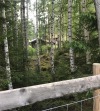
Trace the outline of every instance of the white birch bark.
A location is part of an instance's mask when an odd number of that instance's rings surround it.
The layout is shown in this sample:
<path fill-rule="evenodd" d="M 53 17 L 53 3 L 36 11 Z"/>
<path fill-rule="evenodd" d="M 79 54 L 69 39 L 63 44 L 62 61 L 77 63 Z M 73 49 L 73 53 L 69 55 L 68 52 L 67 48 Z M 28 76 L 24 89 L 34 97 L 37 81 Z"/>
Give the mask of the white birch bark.
<path fill-rule="evenodd" d="M 52 0 L 52 9 L 51 22 L 51 55 L 50 53 L 51 59 L 51 74 L 54 75 L 55 74 L 54 65 L 54 45 L 53 41 L 54 35 L 54 0 Z"/>
<path fill-rule="evenodd" d="M 39 43 L 39 36 L 38 31 L 39 33 L 38 26 L 38 5 L 37 0 L 36 1 L 36 44 L 37 56 L 37 61 L 38 69 L 41 73 L 41 71 L 40 58 Z"/>
<path fill-rule="evenodd" d="M 5 38 L 4 39 L 4 45 L 5 57 L 6 67 L 6 71 L 8 83 L 8 87 L 9 89 L 13 89 L 11 78 L 11 71 L 10 66 L 9 53 L 8 43 L 7 36 L 7 26 L 6 21 L 5 8 L 3 8 L 2 13 L 2 17 L 5 19 L 3 25 L 3 34 Z M 5 4 L 5 0 L 2 0 L 3 4 Z"/>
<path fill-rule="evenodd" d="M 69 43 L 72 43 L 72 0 L 68 0 L 68 35 Z M 70 60 L 70 64 L 71 72 L 74 72 L 75 71 L 74 60 L 74 52 L 72 47 L 70 47 L 69 52 Z"/>
<path fill-rule="evenodd" d="M 86 28 L 88 27 L 84 24 L 83 28 L 84 32 L 84 35 L 86 43 L 88 43 L 89 39 L 89 32 Z M 90 58 L 91 60 L 90 51 L 88 49 L 86 52 L 86 63 L 89 64 L 90 64 Z M 82 0 L 82 5 L 81 3 L 82 7 L 82 11 L 85 12 L 86 12 L 86 0 Z"/>
<path fill-rule="evenodd" d="M 97 19 L 98 28 L 99 40 L 99 48 L 100 46 L 100 0 L 94 0 L 95 4 L 96 11 Z"/>
<path fill-rule="evenodd" d="M 44 18 L 43 16 L 44 20 L 44 34 L 43 35 L 46 42 L 46 18 L 45 9 L 45 5 L 46 1 L 44 0 L 43 5 L 43 9 L 44 13 L 43 14 Z"/>

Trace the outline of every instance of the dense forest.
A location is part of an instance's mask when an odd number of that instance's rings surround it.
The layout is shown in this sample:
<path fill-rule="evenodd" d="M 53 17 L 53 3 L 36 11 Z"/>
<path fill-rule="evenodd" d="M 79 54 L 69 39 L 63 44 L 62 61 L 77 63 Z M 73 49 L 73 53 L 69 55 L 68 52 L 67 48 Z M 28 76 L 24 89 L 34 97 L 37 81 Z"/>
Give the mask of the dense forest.
<path fill-rule="evenodd" d="M 89 76 L 93 74 L 92 69 L 92 63 L 100 63 L 100 1 L 98 0 L 41 0 L 37 0 L 32 4 L 34 0 L 0 0 L 0 91 L 7 90 L 41 84 L 48 83 L 76 78 Z M 86 98 L 92 96 L 92 90 L 84 93 L 67 96 L 60 98 L 56 99 L 52 99 L 41 102 L 28 106 L 16 109 L 16 110 L 21 111 L 40 111 L 44 109 L 67 103 L 68 102 L 74 101 Z M 73 107 L 68 111 L 78 111 L 78 105 Z M 36 13 L 35 19 L 30 19 L 29 11 L 32 17 Z M 64 107 L 63 109 L 58 109 L 54 111 L 66 111 Z M 91 101 L 88 102 L 88 107 L 92 105 Z M 91 109 L 86 108 L 85 111 L 91 111 Z M 86 107 L 86 104 L 83 106 Z"/>

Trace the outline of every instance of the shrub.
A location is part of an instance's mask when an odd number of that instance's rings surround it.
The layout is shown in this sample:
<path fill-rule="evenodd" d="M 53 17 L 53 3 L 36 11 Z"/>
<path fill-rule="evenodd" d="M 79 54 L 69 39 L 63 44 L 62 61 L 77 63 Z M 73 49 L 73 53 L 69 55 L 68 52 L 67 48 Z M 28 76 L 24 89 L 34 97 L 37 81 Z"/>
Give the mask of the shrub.
<path fill-rule="evenodd" d="M 36 54 L 36 49 L 35 49 L 30 46 L 28 46 L 28 56 L 34 56 L 32 55 Z"/>

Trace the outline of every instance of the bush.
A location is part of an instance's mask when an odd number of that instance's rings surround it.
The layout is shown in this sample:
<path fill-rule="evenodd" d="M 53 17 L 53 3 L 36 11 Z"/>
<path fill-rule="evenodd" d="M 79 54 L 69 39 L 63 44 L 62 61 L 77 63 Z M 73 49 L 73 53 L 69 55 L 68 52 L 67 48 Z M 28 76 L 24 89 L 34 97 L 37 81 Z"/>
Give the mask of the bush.
<path fill-rule="evenodd" d="M 41 46 L 41 53 L 44 53 L 50 51 L 50 45 L 45 45 Z"/>
<path fill-rule="evenodd" d="M 28 56 L 32 56 L 31 57 L 36 54 L 36 49 L 35 49 L 30 46 L 28 46 Z"/>

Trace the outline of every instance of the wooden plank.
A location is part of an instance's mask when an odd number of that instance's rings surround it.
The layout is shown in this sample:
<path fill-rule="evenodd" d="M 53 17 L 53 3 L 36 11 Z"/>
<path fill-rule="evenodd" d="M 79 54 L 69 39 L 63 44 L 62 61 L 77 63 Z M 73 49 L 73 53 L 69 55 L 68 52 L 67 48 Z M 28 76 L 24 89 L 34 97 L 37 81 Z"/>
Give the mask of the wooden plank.
<path fill-rule="evenodd" d="M 4 110 L 10 109 L 23 106 L 35 103 L 35 102 L 40 101 L 47 99 L 61 97 L 67 94 L 78 93 L 76 92 L 81 92 L 85 91 L 89 89 L 99 88 L 100 86 L 100 75 L 95 75 L 97 76 L 93 76 L 81 78 L 69 80 L 57 82 L 45 84 L 33 86 L 27 87 L 16 89 L 9 90 L 5 91 L 1 91 L 0 94 L 0 109 L 1 111 Z"/>
<path fill-rule="evenodd" d="M 94 96 L 98 96 L 95 98 L 94 97 L 93 107 L 93 111 L 100 111 L 100 96 L 97 95 L 100 95 L 100 89 L 98 89 L 94 91 Z M 94 63 L 93 66 L 93 75 L 99 75 L 100 73 L 100 64 L 98 63 Z"/>

